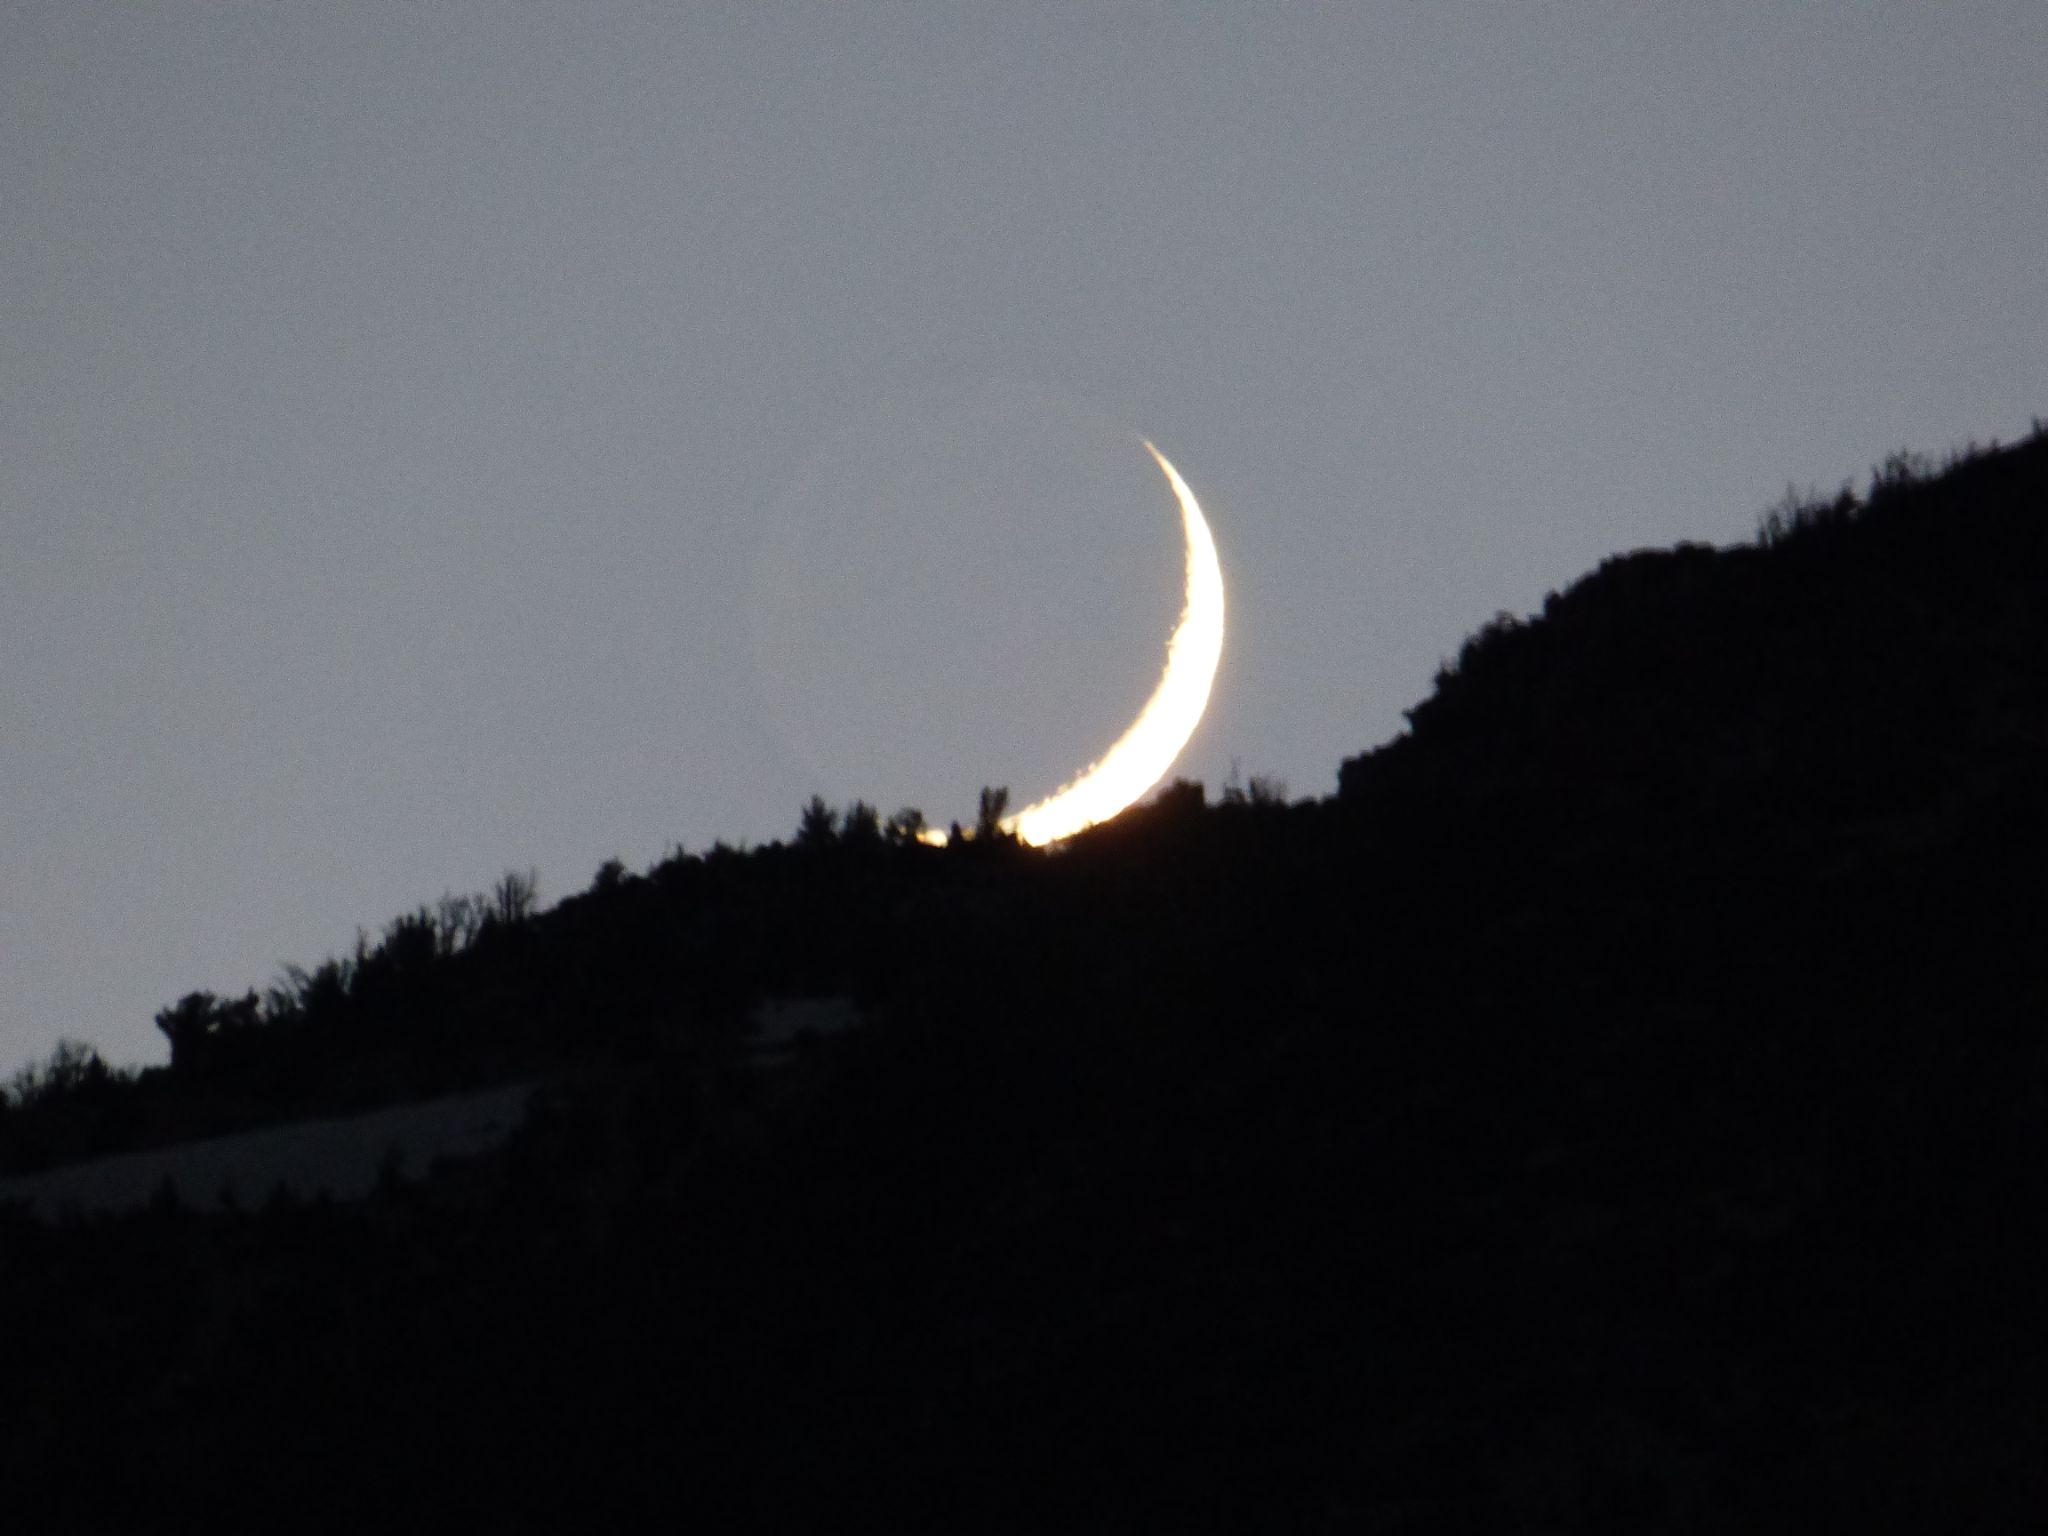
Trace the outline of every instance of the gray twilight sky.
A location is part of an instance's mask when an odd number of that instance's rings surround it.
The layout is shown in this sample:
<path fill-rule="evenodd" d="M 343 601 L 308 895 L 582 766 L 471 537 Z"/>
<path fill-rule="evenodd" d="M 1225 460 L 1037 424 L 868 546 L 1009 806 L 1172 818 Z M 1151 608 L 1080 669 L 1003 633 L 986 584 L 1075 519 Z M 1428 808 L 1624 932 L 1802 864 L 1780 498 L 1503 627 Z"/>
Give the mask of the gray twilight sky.
<path fill-rule="evenodd" d="M 1230 629 L 1215 698 L 1180 770 L 1217 786 L 1233 764 L 1326 794 L 1340 758 L 1390 738 L 1463 635 L 1628 547 L 1745 538 L 1788 481 L 1832 486 L 1892 450 L 2019 434 L 2048 404 L 2048 7 L 2041 0 L 1128 6 L 5 2 L 0 47 L 0 1074 L 70 1035 L 119 1060 L 162 1059 L 150 1015 L 186 990 L 259 987 L 418 902 L 534 865 L 547 900 L 584 886 L 600 861 L 787 836 L 811 791 L 966 818 L 984 782 L 1040 795 L 1103 747 L 1150 689 L 1179 597 L 1174 511 L 1136 437 L 1153 437 L 1205 501 L 1229 578 Z"/>

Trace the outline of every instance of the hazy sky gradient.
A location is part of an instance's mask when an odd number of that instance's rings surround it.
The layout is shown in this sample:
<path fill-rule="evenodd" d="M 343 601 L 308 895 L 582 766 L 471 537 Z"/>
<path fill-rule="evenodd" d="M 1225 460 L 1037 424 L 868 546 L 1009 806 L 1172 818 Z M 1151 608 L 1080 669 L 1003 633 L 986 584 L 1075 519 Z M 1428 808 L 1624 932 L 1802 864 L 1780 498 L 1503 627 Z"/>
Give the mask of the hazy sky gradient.
<path fill-rule="evenodd" d="M 127 1061 L 162 1057 L 150 1014 L 191 988 L 236 991 L 337 950 L 406 906 L 534 864 L 546 899 L 585 885 L 600 860 L 786 836 L 812 790 L 967 818 L 985 781 L 1032 796 L 1100 750 L 1151 684 L 1174 604 L 1173 508 L 1133 435 L 1154 437 L 1205 503 L 1229 577 L 1230 631 L 1216 698 L 1182 768 L 1216 786 L 1232 763 L 1327 793 L 1339 758 L 1389 738 L 1463 634 L 1629 546 L 1742 539 L 1789 479 L 1831 486 L 1895 448 L 2019 433 L 2048 406 L 2047 5 L 2003 3 L 1040 6 L 15 3 L 0 11 L 0 1072 L 72 1035 Z M 986 480 L 964 481 L 960 444 L 991 441 Z"/>

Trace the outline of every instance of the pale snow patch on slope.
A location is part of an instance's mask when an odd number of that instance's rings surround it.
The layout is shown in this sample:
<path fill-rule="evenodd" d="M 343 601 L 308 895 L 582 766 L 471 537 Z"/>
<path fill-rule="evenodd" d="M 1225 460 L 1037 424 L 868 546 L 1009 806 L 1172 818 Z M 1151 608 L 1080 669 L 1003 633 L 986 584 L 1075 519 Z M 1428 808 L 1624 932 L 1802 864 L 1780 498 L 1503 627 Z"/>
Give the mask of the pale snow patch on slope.
<path fill-rule="evenodd" d="M 280 1186 L 302 1200 L 325 1194 L 338 1201 L 361 1199 L 375 1188 L 387 1165 L 401 1178 L 418 1179 L 441 1160 L 476 1156 L 501 1146 L 526 1118 L 533 1084 L 394 1106 L 354 1118 L 312 1120 L 87 1162 L 0 1181 L 0 1206 L 21 1202 L 42 1219 L 122 1213 L 145 1207 L 168 1182 L 182 1206 L 199 1212 L 224 1210 L 230 1201 L 246 1209 L 262 1205 Z"/>

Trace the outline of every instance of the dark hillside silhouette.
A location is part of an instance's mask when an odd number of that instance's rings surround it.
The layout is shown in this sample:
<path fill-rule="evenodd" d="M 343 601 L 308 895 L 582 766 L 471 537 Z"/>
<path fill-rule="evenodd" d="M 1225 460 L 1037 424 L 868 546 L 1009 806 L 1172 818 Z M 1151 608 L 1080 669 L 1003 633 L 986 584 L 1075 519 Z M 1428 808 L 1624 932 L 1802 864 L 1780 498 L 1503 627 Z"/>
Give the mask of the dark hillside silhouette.
<path fill-rule="evenodd" d="M 544 1082 L 533 1120 L 503 1154 L 354 1206 L 290 1202 L 204 1219 L 172 1208 L 67 1229 L 0 1214 L 0 1310 L 15 1322 L 0 1399 L 11 1511 L 31 1530 L 222 1526 L 357 1530 L 432 1507 L 499 1530 L 687 1521 L 717 1530 L 1804 1531 L 2030 1528 L 2048 1511 L 2048 1333 L 2033 1255 L 2048 1248 L 2048 972 L 2039 963 L 2048 750 L 2048 436 L 1934 469 L 1901 456 L 1860 496 L 1788 500 L 1749 547 L 1636 552 L 1471 638 L 1397 740 L 1346 762 L 1325 801 L 1182 784 L 1054 851 L 1001 836 L 1002 791 L 987 789 L 972 835 L 926 847 L 920 814 L 812 803 L 789 843 L 677 855 L 541 909 L 528 879 L 420 911 L 268 993 L 170 1003 L 171 1066 L 122 1075 L 73 1052 L 31 1073 L 0 1121 L 11 1170 L 209 1131 L 499 1081 Z M 763 1005 L 798 1003 L 865 1021 L 760 1063 L 747 1040 Z"/>

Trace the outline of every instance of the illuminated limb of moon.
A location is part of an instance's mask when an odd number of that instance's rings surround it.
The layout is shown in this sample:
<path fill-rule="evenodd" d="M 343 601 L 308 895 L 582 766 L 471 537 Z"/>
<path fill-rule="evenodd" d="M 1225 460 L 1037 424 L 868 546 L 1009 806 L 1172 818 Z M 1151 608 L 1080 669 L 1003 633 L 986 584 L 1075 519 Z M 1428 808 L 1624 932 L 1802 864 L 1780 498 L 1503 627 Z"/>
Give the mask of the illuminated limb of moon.
<path fill-rule="evenodd" d="M 1002 826 L 1032 846 L 1052 843 L 1113 817 L 1140 798 L 1164 777 L 1194 732 L 1204 712 L 1220 660 L 1224 634 L 1224 584 L 1214 542 L 1196 498 L 1170 462 L 1147 440 L 1144 445 L 1163 470 L 1181 511 L 1186 550 L 1186 591 L 1182 615 L 1168 642 L 1166 663 L 1157 687 L 1132 725 L 1098 760 L 1054 794 L 1005 819 Z"/>

